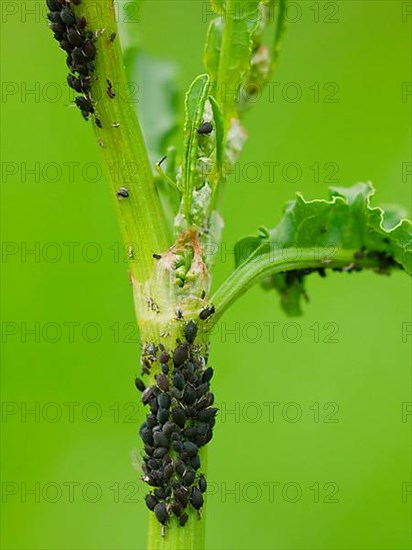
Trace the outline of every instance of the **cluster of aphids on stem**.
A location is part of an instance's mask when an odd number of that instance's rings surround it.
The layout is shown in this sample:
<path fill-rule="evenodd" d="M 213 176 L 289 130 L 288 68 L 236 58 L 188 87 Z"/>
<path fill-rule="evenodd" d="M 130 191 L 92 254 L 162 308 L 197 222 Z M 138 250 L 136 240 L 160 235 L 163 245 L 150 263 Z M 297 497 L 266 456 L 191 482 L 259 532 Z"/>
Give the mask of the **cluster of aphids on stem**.
<path fill-rule="evenodd" d="M 93 32 L 86 29 L 87 25 L 87 20 L 83 17 L 78 18 L 72 10 L 72 5 L 79 5 L 82 0 L 46 0 L 49 9 L 48 18 L 51 22 L 50 27 L 54 34 L 55 39 L 59 42 L 60 46 L 67 54 L 67 64 L 71 72 L 67 78 L 68 85 L 81 95 L 75 98 L 75 104 L 81 111 L 84 118 L 88 120 L 91 114 L 95 114 L 95 110 L 93 104 L 90 91 L 92 74 L 94 70 L 94 62 L 96 55 L 96 51 L 95 42 L 96 38 Z M 101 122 L 95 115 L 95 122 L 101 128 Z"/>
<path fill-rule="evenodd" d="M 143 469 L 143 480 L 153 487 L 152 491 L 146 495 L 146 504 L 163 526 L 162 534 L 171 517 L 175 516 L 182 527 L 186 524 L 190 507 L 199 513 L 203 505 L 203 494 L 206 490 L 206 479 L 200 471 L 201 465 L 199 450 L 211 440 L 217 409 L 213 407 L 214 395 L 210 391 L 210 381 L 213 375 L 212 367 L 207 367 L 207 359 L 201 353 L 201 346 L 196 344 L 197 324 L 191 320 L 184 328 L 184 342 L 177 340 L 176 348 L 169 353 L 161 344 L 152 350 L 160 366 L 160 372 L 156 376 L 156 384 L 149 387 L 138 377 L 135 382 L 137 389 L 142 392 L 142 403 L 149 406 L 150 411 L 140 429 L 140 433 L 144 446 Z"/>

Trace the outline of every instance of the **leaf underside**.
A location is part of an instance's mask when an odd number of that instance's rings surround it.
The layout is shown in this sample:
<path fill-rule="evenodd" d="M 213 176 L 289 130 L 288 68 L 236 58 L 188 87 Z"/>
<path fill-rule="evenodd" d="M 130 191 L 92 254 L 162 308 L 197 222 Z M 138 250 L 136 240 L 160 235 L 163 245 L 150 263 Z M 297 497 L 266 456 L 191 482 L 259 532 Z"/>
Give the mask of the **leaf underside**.
<path fill-rule="evenodd" d="M 238 242 L 235 247 L 235 258 L 237 267 L 245 268 L 248 264 L 269 253 L 283 251 L 285 259 L 298 258 L 302 249 L 312 249 L 319 257 L 319 267 L 272 274 L 264 278 L 262 282 L 265 289 L 275 289 L 280 293 L 282 307 L 288 315 L 300 315 L 302 298 L 307 299 L 305 288 L 305 280 L 308 274 L 316 271 L 322 276 L 338 251 L 353 251 L 353 262 L 342 268 L 333 268 L 339 271 L 358 271 L 365 267 L 372 267 L 376 272 L 386 274 L 395 268 L 403 268 L 408 274 L 412 274 L 412 243 L 411 222 L 404 218 L 404 209 L 392 205 L 386 213 L 381 207 L 371 207 L 371 197 L 376 193 L 371 183 L 359 183 L 351 187 L 331 187 L 329 200 L 306 200 L 298 193 L 296 199 L 286 204 L 283 217 L 276 227 L 269 230 L 261 227 L 259 235 L 246 237 Z"/>

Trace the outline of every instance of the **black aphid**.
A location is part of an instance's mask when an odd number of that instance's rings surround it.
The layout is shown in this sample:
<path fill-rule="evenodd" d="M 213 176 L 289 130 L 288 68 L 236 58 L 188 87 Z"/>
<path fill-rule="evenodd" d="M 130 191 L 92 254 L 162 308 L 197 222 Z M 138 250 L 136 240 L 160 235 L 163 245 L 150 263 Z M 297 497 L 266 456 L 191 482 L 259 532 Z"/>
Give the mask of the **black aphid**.
<path fill-rule="evenodd" d="M 155 253 L 152 255 L 154 259 L 159 260 L 163 257 L 159 254 L 155 254 Z"/>
<path fill-rule="evenodd" d="M 108 85 L 106 91 L 107 95 L 112 99 L 116 96 L 115 91 L 114 93 L 112 82 L 108 79 L 106 79 L 107 85 Z"/>
<path fill-rule="evenodd" d="M 61 19 L 65 25 L 69 27 L 73 26 L 76 22 L 76 17 L 69 7 L 65 7 L 60 13 L 60 15 Z"/>
<path fill-rule="evenodd" d="M 64 25 L 60 23 L 53 23 L 50 25 L 50 29 L 54 32 L 54 37 L 58 40 L 60 40 L 64 38 L 66 29 Z"/>
<path fill-rule="evenodd" d="M 174 375 L 173 380 L 173 384 L 177 389 L 182 390 L 183 390 L 185 385 L 185 381 L 184 376 L 180 373 L 178 372 Z"/>
<path fill-rule="evenodd" d="M 205 382 L 209 382 L 212 379 L 213 375 L 213 369 L 210 367 L 208 367 L 204 372 L 202 376 L 202 380 Z"/>
<path fill-rule="evenodd" d="M 213 125 L 209 122 L 203 122 L 197 130 L 198 133 L 202 135 L 210 135 L 213 130 Z"/>
<path fill-rule="evenodd" d="M 178 407 L 173 409 L 172 409 L 171 413 L 173 421 L 179 426 L 179 427 L 184 428 L 185 423 L 186 419 L 186 415 L 184 409 Z"/>
<path fill-rule="evenodd" d="M 47 5 L 50 11 L 57 11 L 61 10 L 62 7 L 59 1 L 57 0 L 46 0 Z"/>
<path fill-rule="evenodd" d="M 162 429 L 163 433 L 168 437 L 170 437 L 173 433 L 177 431 L 177 427 L 173 422 L 169 421 L 165 423 Z"/>
<path fill-rule="evenodd" d="M 166 524 L 169 518 L 169 515 L 167 511 L 166 506 L 164 503 L 159 503 L 155 505 L 154 510 L 153 510 L 158 521 L 162 524 Z"/>
<path fill-rule="evenodd" d="M 171 403 L 171 398 L 169 394 L 167 393 L 161 393 L 160 395 L 159 393 L 157 400 L 160 408 L 164 409 L 168 409 L 170 407 Z"/>
<path fill-rule="evenodd" d="M 157 419 L 159 423 L 159 424 L 163 425 L 164 424 L 168 421 L 170 414 L 168 410 L 166 409 L 159 408 L 159 409 L 157 412 Z"/>
<path fill-rule="evenodd" d="M 104 128 L 103 127 L 102 123 L 100 119 L 96 117 L 95 120 L 96 125 L 100 128 Z"/>
<path fill-rule="evenodd" d="M 140 436 L 143 442 L 148 445 L 153 445 L 153 438 L 152 431 L 148 427 L 143 424 L 141 429 L 140 430 Z"/>
<path fill-rule="evenodd" d="M 83 51 L 86 57 L 93 60 L 95 58 L 96 54 L 96 48 L 92 40 L 88 40 L 84 42 L 83 47 Z"/>
<path fill-rule="evenodd" d="M 157 395 L 156 390 L 158 388 L 155 388 L 152 386 L 147 388 L 144 391 L 142 397 L 142 402 L 145 406 L 147 404 Z"/>
<path fill-rule="evenodd" d="M 193 483 L 195 480 L 196 475 L 194 471 L 192 470 L 187 470 L 182 477 L 182 482 L 186 487 L 190 487 Z"/>
<path fill-rule="evenodd" d="M 186 454 L 190 457 L 192 457 L 196 455 L 198 451 L 198 449 L 196 445 L 190 441 L 185 441 L 183 444 L 183 449 Z"/>
<path fill-rule="evenodd" d="M 82 111 L 88 114 L 90 113 L 94 113 L 94 108 L 90 100 L 82 96 L 77 96 L 74 101 L 77 107 Z"/>
<path fill-rule="evenodd" d="M 84 62 L 86 61 L 85 56 L 81 48 L 76 46 L 71 53 L 71 58 L 74 64 L 76 65 L 74 67 L 77 71 L 79 66 L 83 66 Z"/>
<path fill-rule="evenodd" d="M 203 506 L 204 501 L 203 496 L 201 492 L 197 487 L 193 487 L 191 497 L 191 502 L 194 508 L 198 510 Z"/>
<path fill-rule="evenodd" d="M 189 497 L 187 489 L 183 487 L 180 487 L 174 491 L 174 495 L 177 500 L 185 507 L 187 506 L 189 499 Z"/>
<path fill-rule="evenodd" d="M 115 41 L 117 35 L 116 32 L 112 32 L 110 36 L 110 42 L 114 42 L 114 39 Z"/>
<path fill-rule="evenodd" d="M 148 493 L 145 497 L 145 503 L 149 510 L 153 511 L 157 503 L 157 499 L 150 493 Z"/>
<path fill-rule="evenodd" d="M 191 385 L 187 385 L 184 391 L 183 396 L 183 400 L 187 405 L 191 405 L 195 403 L 197 397 L 196 392 L 196 390 Z"/>
<path fill-rule="evenodd" d="M 77 25 L 80 30 L 84 30 L 85 29 L 87 25 L 87 21 L 85 17 L 84 18 L 83 16 L 79 18 Z"/>
<path fill-rule="evenodd" d="M 153 455 L 154 458 L 162 458 L 167 454 L 168 450 L 168 448 L 166 447 L 159 447 L 154 450 Z"/>
<path fill-rule="evenodd" d="M 67 77 L 67 82 L 70 87 L 76 91 L 76 92 L 81 93 L 83 92 L 83 88 L 82 81 L 78 78 L 71 74 L 70 73 Z"/>
<path fill-rule="evenodd" d="M 199 469 L 201 465 L 200 457 L 197 453 L 197 455 L 191 458 L 191 464 L 194 469 L 197 470 Z"/>
<path fill-rule="evenodd" d="M 200 491 L 203 493 L 205 493 L 207 488 L 207 483 L 204 475 L 202 473 L 199 478 L 198 486 Z"/>
<path fill-rule="evenodd" d="M 170 495 L 171 491 L 169 487 L 162 487 L 154 490 L 154 494 L 157 499 L 160 500 L 164 500 Z"/>
<path fill-rule="evenodd" d="M 207 409 L 201 410 L 198 414 L 198 420 L 201 422 L 206 422 L 210 424 L 210 423 L 215 417 L 219 409 L 215 408 L 205 408 Z"/>
<path fill-rule="evenodd" d="M 166 351 L 162 351 L 159 356 L 159 361 L 160 363 L 165 364 L 170 360 L 170 356 Z"/>
<path fill-rule="evenodd" d="M 179 522 L 181 526 L 184 526 L 188 520 L 188 514 L 184 513 L 180 515 Z"/>
<path fill-rule="evenodd" d="M 184 509 L 182 504 L 177 500 L 174 500 L 171 507 L 173 513 L 178 517 L 182 514 Z"/>
<path fill-rule="evenodd" d="M 138 378 L 136 378 L 135 381 L 135 385 L 138 390 L 142 392 L 146 389 L 146 385 L 144 383 L 142 379 Z"/>
<path fill-rule="evenodd" d="M 179 366 L 183 364 L 188 358 L 188 350 L 186 346 L 182 345 L 179 345 L 175 350 L 173 355 L 173 359 L 175 366 Z"/>
<path fill-rule="evenodd" d="M 127 188 L 125 187 L 120 187 L 116 194 L 117 198 L 128 198 L 129 196 L 129 192 Z"/>
<path fill-rule="evenodd" d="M 201 320 L 205 320 L 209 318 L 211 315 L 215 313 L 215 307 L 212 305 L 205 307 L 201 312 L 200 311 L 199 317 Z"/>
<path fill-rule="evenodd" d="M 180 459 L 176 461 L 175 465 L 175 469 L 178 475 L 182 476 L 186 470 L 186 468 L 185 463 L 181 460 Z"/>
<path fill-rule="evenodd" d="M 184 333 L 184 334 L 186 341 L 190 344 L 191 344 L 195 341 L 197 333 L 197 327 L 196 323 L 192 320 L 185 326 Z"/>
<path fill-rule="evenodd" d="M 153 439 L 155 446 L 160 447 L 168 447 L 169 445 L 169 441 L 167 437 L 160 431 L 158 432 L 154 432 L 153 437 Z"/>
<path fill-rule="evenodd" d="M 52 11 L 47 14 L 48 19 L 53 23 L 62 23 L 62 20 L 60 15 L 60 11 Z"/>
<path fill-rule="evenodd" d="M 169 389 L 169 382 L 167 376 L 164 374 L 160 374 L 156 376 L 156 378 L 157 384 L 160 389 L 164 391 L 168 391 Z"/>
<path fill-rule="evenodd" d="M 164 467 L 163 474 L 165 478 L 166 479 L 170 479 L 174 472 L 174 469 L 173 464 L 169 463 Z M 165 456 L 164 458 L 166 458 Z"/>

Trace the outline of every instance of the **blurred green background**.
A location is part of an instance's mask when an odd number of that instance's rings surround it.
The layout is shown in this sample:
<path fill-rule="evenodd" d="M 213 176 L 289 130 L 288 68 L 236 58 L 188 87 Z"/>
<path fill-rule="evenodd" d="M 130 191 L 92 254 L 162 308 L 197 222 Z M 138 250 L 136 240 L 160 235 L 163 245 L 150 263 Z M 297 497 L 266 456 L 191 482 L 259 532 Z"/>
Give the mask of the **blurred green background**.
<path fill-rule="evenodd" d="M 39 11 L 40 2 L 3 2 L 2 7 L 2 379 L 2 547 L 6 549 L 136 549 L 145 548 L 147 514 L 142 499 L 145 492 L 131 463 L 142 415 L 133 383 L 139 360 L 138 337 L 133 331 L 134 312 L 125 263 L 115 255 L 121 239 L 105 180 L 93 167 L 102 165 L 90 128 L 69 105 L 65 63 Z M 411 474 L 410 279 L 401 273 L 386 277 L 363 273 L 309 279 L 310 303 L 303 318 L 289 320 L 280 310 L 277 297 L 254 288 L 221 321 L 213 340 L 211 363 L 215 369 L 214 389 L 221 411 L 209 451 L 207 533 L 207 549 L 410 549 Z M 262 224 L 273 227 L 281 213 L 282 206 L 297 190 L 312 198 L 325 196 L 329 184 L 347 185 L 371 179 L 377 187 L 376 204 L 400 202 L 410 210 L 411 95 L 401 95 L 411 77 L 411 2 L 362 0 L 331 2 L 293 2 L 272 99 L 267 92 L 245 120 L 250 136 L 241 159 L 241 168 L 256 162 L 263 174 L 255 183 L 233 176 L 227 188 L 223 212 L 226 224 L 222 253 L 217 257 L 216 286 L 233 268 L 233 244 Z M 180 94 L 202 69 L 202 52 L 208 20 L 203 17 L 203 1 L 145 1 L 137 23 L 147 53 L 177 62 Z M 279 162 L 274 181 L 270 181 L 264 162 Z M 290 102 L 297 89 L 302 98 Z"/>

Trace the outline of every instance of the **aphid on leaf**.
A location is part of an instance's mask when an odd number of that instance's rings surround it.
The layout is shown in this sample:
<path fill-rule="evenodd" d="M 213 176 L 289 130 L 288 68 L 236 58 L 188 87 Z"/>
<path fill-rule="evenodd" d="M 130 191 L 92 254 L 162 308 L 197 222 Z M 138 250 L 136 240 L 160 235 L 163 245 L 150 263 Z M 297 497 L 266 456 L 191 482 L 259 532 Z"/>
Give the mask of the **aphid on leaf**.
<path fill-rule="evenodd" d="M 203 506 L 204 501 L 203 496 L 201 492 L 197 487 L 193 487 L 191 497 L 191 502 L 194 508 L 198 510 Z"/>
<path fill-rule="evenodd" d="M 189 487 L 192 485 L 195 480 L 196 475 L 194 471 L 192 470 L 187 470 L 182 477 L 182 482 L 184 486 Z"/>
<path fill-rule="evenodd" d="M 57 11 L 61 10 L 62 7 L 58 0 L 46 0 L 47 5 L 51 12 L 52 11 Z"/>
<path fill-rule="evenodd" d="M 52 11 L 47 14 L 47 18 L 53 23 L 59 23 L 61 24 L 62 22 L 60 14 L 60 11 Z"/>
<path fill-rule="evenodd" d="M 186 346 L 182 345 L 180 345 L 174 350 L 173 359 L 175 366 L 179 366 L 183 364 L 188 358 L 188 350 Z"/>
<path fill-rule="evenodd" d="M 94 41 L 89 40 L 85 42 L 83 46 L 83 51 L 85 55 L 88 59 L 94 59 L 96 55 L 96 48 L 93 42 Z"/>
<path fill-rule="evenodd" d="M 158 403 L 160 408 L 163 409 L 169 409 L 169 408 L 171 404 L 171 398 L 168 393 L 160 393 L 157 398 Z"/>
<path fill-rule="evenodd" d="M 76 46 L 78 47 L 82 45 L 83 41 L 83 39 L 79 32 L 74 28 L 71 28 L 67 30 L 67 38 L 68 40 L 72 46 Z"/>
<path fill-rule="evenodd" d="M 124 198 L 128 198 L 129 196 L 129 192 L 127 188 L 125 187 L 120 187 L 116 194 L 117 198 L 121 199 Z"/>
<path fill-rule="evenodd" d="M 62 20 L 65 25 L 69 27 L 73 26 L 76 22 L 76 18 L 74 14 L 71 10 L 70 8 L 66 7 L 60 13 L 61 20 Z"/>
<path fill-rule="evenodd" d="M 116 38 L 117 35 L 116 32 L 112 32 L 110 36 L 110 42 L 114 42 Z"/>
<path fill-rule="evenodd" d="M 207 488 L 207 483 L 204 475 L 202 474 L 201 473 L 198 484 L 199 490 L 203 493 L 205 493 Z"/>
<path fill-rule="evenodd" d="M 158 254 L 153 253 L 155 254 L 152 255 L 154 259 L 159 260 L 163 257 L 162 256 Z"/>
<path fill-rule="evenodd" d="M 135 381 L 135 385 L 138 390 L 142 392 L 145 391 L 146 387 L 146 386 L 142 379 L 138 378 L 136 378 Z"/>
<path fill-rule="evenodd" d="M 74 99 L 76 106 L 84 112 L 89 114 L 90 113 L 94 113 L 94 108 L 90 100 L 82 96 L 79 96 Z"/>
<path fill-rule="evenodd" d="M 154 443 L 156 447 L 168 447 L 169 445 L 169 441 L 167 437 L 161 432 L 155 432 L 153 435 L 153 437 Z"/>
<path fill-rule="evenodd" d="M 155 505 L 154 510 L 153 510 L 158 521 L 162 524 L 166 524 L 169 518 L 169 515 L 167 511 L 166 506 L 164 503 L 159 503 Z"/>
<path fill-rule="evenodd" d="M 209 318 L 211 315 L 215 313 L 215 307 L 212 305 L 205 307 L 201 312 L 200 311 L 199 317 L 201 320 L 205 320 Z"/>
<path fill-rule="evenodd" d="M 78 23 L 77 25 L 80 30 L 84 30 L 86 28 L 87 24 L 87 22 L 86 18 L 82 16 L 82 17 L 79 18 Z"/>
<path fill-rule="evenodd" d="M 205 135 L 210 135 L 213 130 L 213 125 L 209 122 L 203 122 L 197 130 L 198 134 Z"/>
<path fill-rule="evenodd" d="M 106 91 L 106 92 L 109 97 L 109 98 L 113 99 L 116 95 L 114 91 L 112 83 L 110 80 L 111 79 L 106 79 L 107 85 L 108 85 Z"/>
<path fill-rule="evenodd" d="M 165 364 L 170 360 L 170 356 L 166 351 L 162 351 L 159 356 L 159 361 L 160 363 Z"/>
<path fill-rule="evenodd" d="M 145 503 L 149 510 L 153 511 L 157 503 L 157 499 L 150 493 L 148 493 L 145 497 Z"/>
<path fill-rule="evenodd" d="M 185 339 L 189 344 L 193 344 L 195 340 L 197 333 L 197 326 L 196 324 L 192 319 L 186 326 L 184 330 Z"/>

